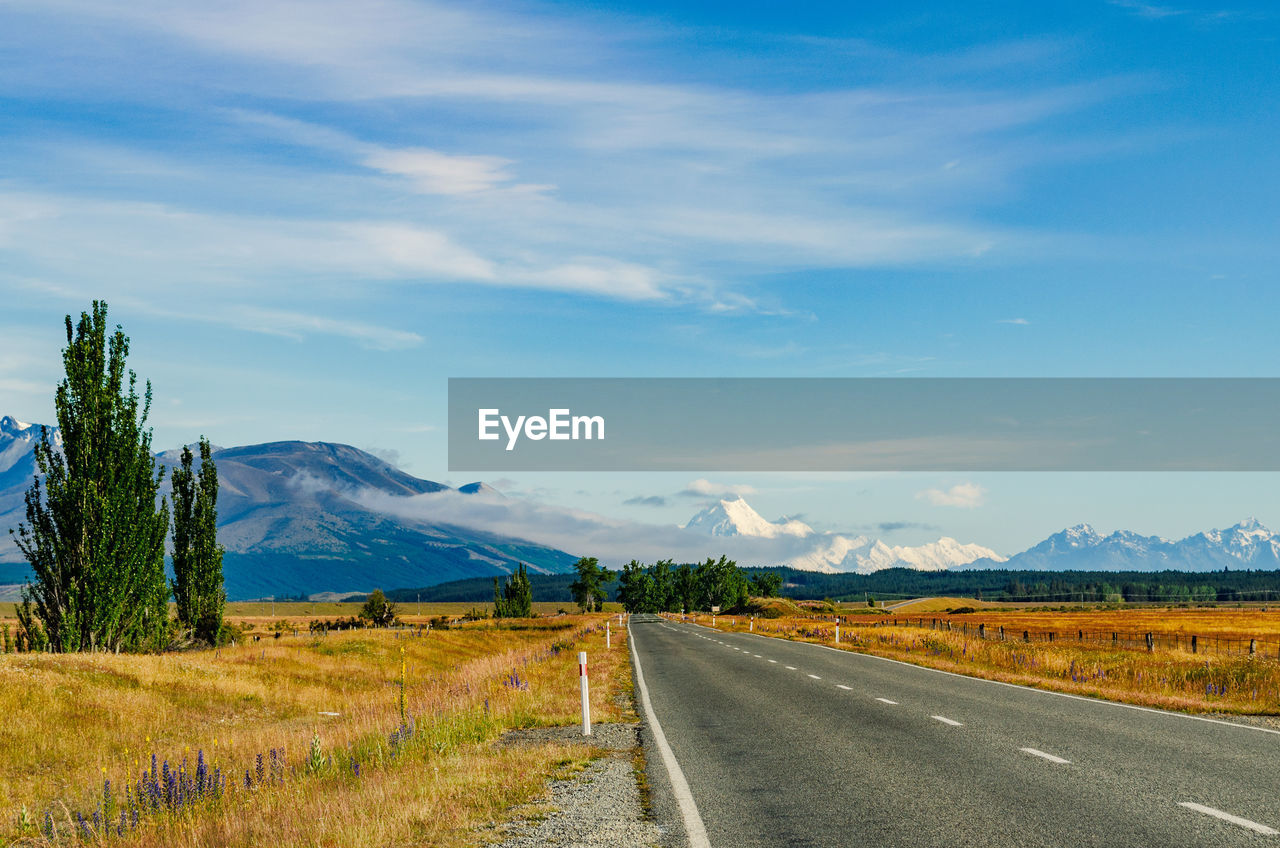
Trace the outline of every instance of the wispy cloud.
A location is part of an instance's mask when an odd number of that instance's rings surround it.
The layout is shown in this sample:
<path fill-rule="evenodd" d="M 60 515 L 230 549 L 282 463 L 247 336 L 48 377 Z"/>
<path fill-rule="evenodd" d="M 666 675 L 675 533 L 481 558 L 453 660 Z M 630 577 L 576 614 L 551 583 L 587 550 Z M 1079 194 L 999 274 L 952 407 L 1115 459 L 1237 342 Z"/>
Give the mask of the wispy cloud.
<path fill-rule="evenodd" d="M 952 507 L 966 509 L 972 509 L 982 506 L 985 502 L 986 490 L 982 487 L 972 483 L 961 483 L 953 486 L 948 489 L 930 488 L 917 493 L 917 499 L 922 499 L 935 506 Z"/>
<path fill-rule="evenodd" d="M 643 496 L 638 495 L 627 499 L 622 502 L 626 505 L 657 507 L 663 507 L 667 505 L 667 498 L 659 495 Z"/>
<path fill-rule="evenodd" d="M 678 494 L 688 497 L 710 497 L 743 496 L 756 494 L 757 490 L 752 486 L 744 484 L 730 484 L 714 482 L 704 478 L 699 478 L 690 482 Z"/>
<path fill-rule="evenodd" d="M 1030 325 L 1030 321 L 1024 318 L 1018 317 L 1020 318 L 999 319 L 996 323 L 1013 325 L 1024 326 Z"/>

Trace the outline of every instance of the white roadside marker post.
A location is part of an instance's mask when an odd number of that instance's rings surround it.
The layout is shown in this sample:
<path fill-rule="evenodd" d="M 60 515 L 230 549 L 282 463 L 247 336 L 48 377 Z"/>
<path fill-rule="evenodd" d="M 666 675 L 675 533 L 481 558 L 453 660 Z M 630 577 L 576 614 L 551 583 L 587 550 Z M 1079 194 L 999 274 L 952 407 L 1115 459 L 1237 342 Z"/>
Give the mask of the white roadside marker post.
<path fill-rule="evenodd" d="M 840 626 L 838 622 L 835 627 L 835 644 L 840 644 Z"/>
<path fill-rule="evenodd" d="M 611 649 L 611 634 L 610 623 L 606 621 L 606 650 Z"/>
<path fill-rule="evenodd" d="M 754 616 L 752 616 L 749 623 L 749 632 L 754 632 Z"/>
<path fill-rule="evenodd" d="M 587 672 L 587 652 L 579 652 L 580 683 L 582 718 L 582 732 L 584 736 L 591 736 L 591 731 L 589 696 L 589 688 Z"/>

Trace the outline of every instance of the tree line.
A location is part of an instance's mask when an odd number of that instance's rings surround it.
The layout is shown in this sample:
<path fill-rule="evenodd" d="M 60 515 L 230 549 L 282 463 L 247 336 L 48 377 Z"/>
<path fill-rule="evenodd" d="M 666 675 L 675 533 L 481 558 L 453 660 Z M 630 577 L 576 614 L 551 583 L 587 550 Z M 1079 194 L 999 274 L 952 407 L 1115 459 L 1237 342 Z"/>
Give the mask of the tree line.
<path fill-rule="evenodd" d="M 166 471 L 151 453 L 152 434 L 146 423 L 153 402 L 150 381 L 139 394 L 136 372 L 125 368 L 130 342 L 119 325 L 108 334 L 107 303 L 94 300 L 91 312 L 82 312 L 78 322 L 65 318 L 64 378 L 54 391 L 58 436 L 43 427 L 34 454 L 39 471 L 24 497 L 26 521 L 10 532 L 34 573 L 18 607 L 18 649 L 69 652 L 88 650 L 157 651 L 186 640 L 217 645 L 224 628 L 223 549 L 216 540 L 217 473 L 208 439 L 199 438 L 199 467 L 190 448 L 185 448 L 172 479 L 173 511 L 159 493 Z M 165 571 L 165 546 L 171 530 L 174 578 L 170 582 Z M 176 600 L 177 621 L 169 616 L 170 595 Z"/>
<path fill-rule="evenodd" d="M 1120 602 L 1137 603 L 1280 602 L 1280 570 L 1239 570 L 1208 572 L 1059 572 L 992 570 L 923 572 L 902 568 L 888 569 L 868 575 L 809 572 L 787 567 L 740 567 L 748 582 L 765 580 L 778 587 L 772 592 L 749 590 L 752 596 L 776 595 L 794 599 L 830 599 L 849 602 L 864 600 L 868 594 L 880 599 L 934 596 L 952 596 L 991 600 L 1014 600 L 1057 605 L 1075 603 Z M 471 578 L 427 587 L 389 591 L 387 596 L 409 602 L 420 596 L 422 602 L 480 602 L 492 593 L 491 578 Z M 576 569 L 571 574 L 529 575 L 533 602 L 573 603 L 579 599 L 572 586 L 580 580 Z M 645 581 L 637 577 L 620 582 L 623 572 L 610 572 L 614 577 L 598 584 L 606 600 L 621 601 L 624 587 L 631 580 Z M 653 566 L 640 566 L 658 585 L 667 586 L 667 579 L 681 568 L 667 561 L 665 571 Z M 657 603 L 679 612 L 670 602 L 672 592 L 643 588 L 639 596 L 668 599 Z M 698 564 L 688 564 L 689 569 L 699 568 Z"/>

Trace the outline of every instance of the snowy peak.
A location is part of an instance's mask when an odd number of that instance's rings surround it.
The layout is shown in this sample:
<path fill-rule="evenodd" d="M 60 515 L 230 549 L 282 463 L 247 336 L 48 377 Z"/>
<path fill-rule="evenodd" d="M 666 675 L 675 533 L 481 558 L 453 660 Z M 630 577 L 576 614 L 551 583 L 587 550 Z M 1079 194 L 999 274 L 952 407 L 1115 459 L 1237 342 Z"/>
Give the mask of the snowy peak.
<path fill-rule="evenodd" d="M 33 429 L 33 425 L 18 420 L 6 415 L 0 419 L 0 433 L 13 437 L 21 437 L 25 434 L 28 434 Z"/>
<path fill-rule="evenodd" d="M 960 543 L 948 537 L 918 547 L 894 546 L 861 535 L 849 536 L 833 533 L 818 533 L 804 523 L 794 519 L 771 522 L 761 516 L 742 499 L 738 497 L 720 501 L 695 515 L 683 528 L 719 537 L 746 537 L 776 539 L 791 543 L 785 564 L 804 570 L 832 573 L 849 572 L 868 573 L 888 568 L 899 567 L 936 571 L 966 565 L 978 559 L 1003 560 L 996 552 L 982 546 Z"/>
<path fill-rule="evenodd" d="M 1252 517 L 1230 527 L 1201 532 L 1176 541 L 1120 529 L 1104 537 L 1085 524 L 1066 529 L 1008 560 L 1008 568 L 1033 570 L 1150 571 L 1170 569 L 1197 572 L 1242 568 L 1273 569 L 1280 566 L 1280 537 Z"/>
<path fill-rule="evenodd" d="M 814 534 L 813 529 L 801 522 L 794 520 L 770 522 L 758 513 L 740 497 L 730 499 L 723 499 L 693 516 L 683 527 L 717 537 L 747 536 L 761 538 L 777 538 L 783 536 L 806 537 Z"/>

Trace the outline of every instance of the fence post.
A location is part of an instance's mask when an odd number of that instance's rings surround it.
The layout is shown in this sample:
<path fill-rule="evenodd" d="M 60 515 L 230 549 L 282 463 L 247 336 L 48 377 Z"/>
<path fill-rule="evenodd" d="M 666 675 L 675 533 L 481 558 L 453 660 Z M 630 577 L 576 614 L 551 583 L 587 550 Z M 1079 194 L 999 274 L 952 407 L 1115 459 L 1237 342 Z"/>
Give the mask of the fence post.
<path fill-rule="evenodd" d="M 582 721 L 582 732 L 584 736 L 591 736 L 591 729 L 588 676 L 587 671 L 587 652 L 579 652 L 580 685 Z"/>
<path fill-rule="evenodd" d="M 986 631 L 984 623 L 980 623 L 978 631 L 980 639 L 985 640 L 986 638 Z"/>
<path fill-rule="evenodd" d="M 1145 635 L 1146 648 L 1148 652 L 1152 652 L 1154 649 L 1154 638 L 1152 632 L 1147 632 Z"/>
<path fill-rule="evenodd" d="M 1079 642 L 1083 642 L 1083 631 L 1079 629 L 1078 634 L 1078 640 Z"/>
<path fill-rule="evenodd" d="M 1056 633 L 1051 631 L 1048 635 L 1048 641 L 1051 643 L 1055 641 Z"/>
<path fill-rule="evenodd" d="M 1249 653 L 1251 657 L 1256 654 L 1257 644 L 1256 639 L 1251 639 L 1250 642 Z"/>
<path fill-rule="evenodd" d="M 1005 637 L 1004 626 L 1000 624 L 999 629 L 999 638 L 1001 642 L 1005 641 Z"/>
<path fill-rule="evenodd" d="M 1030 638 L 1029 631 L 1024 630 L 1023 637 L 1023 642 L 1030 642 Z"/>
<path fill-rule="evenodd" d="M 1191 635 L 1191 651 L 1193 654 L 1198 653 L 1198 637 L 1195 635 Z"/>

